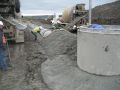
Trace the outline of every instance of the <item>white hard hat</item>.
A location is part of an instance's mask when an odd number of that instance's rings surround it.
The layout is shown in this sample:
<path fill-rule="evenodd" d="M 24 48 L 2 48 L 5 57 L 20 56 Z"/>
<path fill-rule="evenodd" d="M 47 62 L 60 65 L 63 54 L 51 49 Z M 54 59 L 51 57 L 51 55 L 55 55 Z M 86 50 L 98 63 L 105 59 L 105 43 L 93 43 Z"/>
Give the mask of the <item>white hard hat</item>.
<path fill-rule="evenodd" d="M 0 25 L 4 26 L 2 21 L 0 21 Z"/>

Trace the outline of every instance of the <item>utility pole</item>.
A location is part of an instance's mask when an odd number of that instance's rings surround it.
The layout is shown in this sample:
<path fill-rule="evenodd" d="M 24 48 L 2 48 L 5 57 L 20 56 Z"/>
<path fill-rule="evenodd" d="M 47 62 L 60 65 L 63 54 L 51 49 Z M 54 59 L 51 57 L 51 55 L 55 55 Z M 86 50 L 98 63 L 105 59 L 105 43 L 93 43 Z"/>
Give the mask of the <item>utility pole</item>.
<path fill-rule="evenodd" d="M 92 0 L 89 0 L 89 25 L 91 25 L 92 21 Z"/>

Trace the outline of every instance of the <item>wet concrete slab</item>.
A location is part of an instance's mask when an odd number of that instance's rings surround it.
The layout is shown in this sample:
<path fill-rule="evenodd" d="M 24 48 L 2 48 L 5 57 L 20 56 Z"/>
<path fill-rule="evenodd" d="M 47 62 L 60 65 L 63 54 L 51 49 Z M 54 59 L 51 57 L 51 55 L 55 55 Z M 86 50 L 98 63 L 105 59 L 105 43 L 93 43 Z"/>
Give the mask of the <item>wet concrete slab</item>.
<path fill-rule="evenodd" d="M 109 77 L 103 76 L 99 76 L 91 74 L 88 73 L 83 71 L 77 67 L 77 62 L 75 65 L 75 61 L 72 61 L 68 56 L 64 55 L 59 55 L 55 57 L 53 58 L 55 59 L 49 59 L 45 62 L 42 65 L 42 73 L 44 80 L 47 84 L 52 90 L 119 90 L 120 88 L 120 76 L 113 76 Z"/>

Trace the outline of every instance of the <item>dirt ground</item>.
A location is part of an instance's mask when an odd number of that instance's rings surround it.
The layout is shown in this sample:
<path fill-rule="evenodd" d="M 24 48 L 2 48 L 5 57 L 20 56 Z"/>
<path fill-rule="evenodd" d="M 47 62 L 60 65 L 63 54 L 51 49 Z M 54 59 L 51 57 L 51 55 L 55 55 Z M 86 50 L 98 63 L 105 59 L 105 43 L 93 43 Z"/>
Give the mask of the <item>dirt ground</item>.
<path fill-rule="evenodd" d="M 15 44 L 8 46 L 10 47 L 11 59 L 12 68 L 9 70 L 5 72 L 2 72 L 2 76 L 0 82 L 0 90 L 50 90 L 44 82 L 41 74 L 41 65 L 47 58 L 45 54 L 43 49 L 40 44 L 41 36 L 38 41 L 34 41 L 33 39 L 34 39 L 32 35 L 30 34 L 32 33 L 26 32 L 25 33 L 25 43 L 17 44 L 13 45 Z"/>
<path fill-rule="evenodd" d="M 120 76 L 113 76 L 109 77 L 105 76 L 99 76 L 88 73 L 80 69 L 77 65 L 77 39 L 76 34 L 71 34 L 70 32 L 64 31 L 54 31 L 50 36 L 46 38 L 42 38 L 41 36 L 38 37 L 38 41 L 34 41 L 33 35 L 29 32 L 25 32 L 25 43 L 17 44 L 10 45 L 11 60 L 12 68 L 6 72 L 2 72 L 2 76 L 0 80 L 0 90 L 120 90 Z"/>
<path fill-rule="evenodd" d="M 69 55 L 71 59 L 76 59 L 77 50 L 77 40 L 76 35 L 69 33 L 71 32 L 65 31 L 54 31 L 49 37 L 45 38 L 41 37 L 38 33 L 39 36 L 37 41 L 34 41 L 34 37 L 33 36 L 28 29 L 26 32 L 25 30 L 25 43 L 17 44 L 11 44 L 9 45 L 11 57 L 11 62 L 12 68 L 9 70 L 5 72 L 2 72 L 2 76 L 0 82 L 0 90 L 52 90 L 54 89 L 50 89 L 44 81 L 43 78 L 41 71 L 42 71 L 41 69 L 42 63 L 46 61 L 50 58 L 53 58 L 54 56 L 63 54 L 65 55 Z M 45 24 L 42 26 L 49 28 L 51 26 Z M 37 22 L 39 23 L 34 22 L 34 24 L 38 25 L 42 23 Z"/>

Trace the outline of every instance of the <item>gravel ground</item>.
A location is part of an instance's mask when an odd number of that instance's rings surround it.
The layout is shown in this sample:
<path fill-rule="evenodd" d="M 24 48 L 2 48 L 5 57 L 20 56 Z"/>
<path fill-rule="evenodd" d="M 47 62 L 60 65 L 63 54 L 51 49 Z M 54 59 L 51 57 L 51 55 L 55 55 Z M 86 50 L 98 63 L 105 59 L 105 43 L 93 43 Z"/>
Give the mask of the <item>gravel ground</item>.
<path fill-rule="evenodd" d="M 93 75 L 83 71 L 77 66 L 77 38 L 75 34 L 72 34 L 66 31 L 54 31 L 49 37 L 43 38 L 40 35 L 38 41 L 34 41 L 34 39 L 30 32 L 25 32 L 25 42 L 24 44 L 10 45 L 11 58 L 12 68 L 6 72 L 1 72 L 3 73 L 2 77 L 0 81 L 0 90 L 120 90 L 120 76 L 113 76 L 109 77 Z"/>
<path fill-rule="evenodd" d="M 32 35 L 30 34 L 32 33 L 26 32 L 25 35 L 26 35 L 25 38 L 25 43 L 21 44 L 14 45 L 10 45 L 11 59 L 12 67 L 13 68 L 5 72 L 1 72 L 3 73 L 2 75 L 2 79 L 0 81 L 0 90 L 50 90 L 44 82 L 41 74 L 41 65 L 47 58 L 42 47 L 41 46 L 39 41 L 41 38 L 40 36 L 38 41 L 34 41 L 33 39 L 34 39 Z"/>

